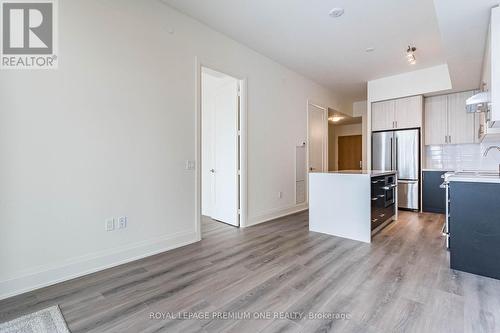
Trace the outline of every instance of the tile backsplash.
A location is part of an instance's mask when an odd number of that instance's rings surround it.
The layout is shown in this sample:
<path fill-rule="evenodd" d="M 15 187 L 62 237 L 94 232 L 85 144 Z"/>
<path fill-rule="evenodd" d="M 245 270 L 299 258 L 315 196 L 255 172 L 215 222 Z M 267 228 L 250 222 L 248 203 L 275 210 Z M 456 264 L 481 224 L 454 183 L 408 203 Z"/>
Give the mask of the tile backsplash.
<path fill-rule="evenodd" d="M 487 157 L 483 157 L 484 151 L 490 146 L 500 146 L 500 141 L 496 142 L 490 142 L 478 144 L 439 145 L 430 145 L 424 147 L 424 169 L 438 169 L 459 171 L 460 170 L 498 170 L 500 161 L 500 151 L 496 150 L 491 150 Z"/>

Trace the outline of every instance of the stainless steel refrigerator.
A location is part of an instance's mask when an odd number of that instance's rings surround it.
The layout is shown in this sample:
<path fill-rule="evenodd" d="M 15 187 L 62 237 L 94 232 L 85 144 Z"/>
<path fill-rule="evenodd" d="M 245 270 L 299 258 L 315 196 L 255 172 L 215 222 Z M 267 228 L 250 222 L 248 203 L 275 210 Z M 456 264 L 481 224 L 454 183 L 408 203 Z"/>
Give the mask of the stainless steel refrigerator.
<path fill-rule="evenodd" d="M 406 209 L 419 210 L 420 176 L 420 129 L 412 129 L 410 130 L 405 130 L 378 132 L 373 133 L 372 138 L 372 170 L 397 170 L 398 176 L 398 207 Z"/>

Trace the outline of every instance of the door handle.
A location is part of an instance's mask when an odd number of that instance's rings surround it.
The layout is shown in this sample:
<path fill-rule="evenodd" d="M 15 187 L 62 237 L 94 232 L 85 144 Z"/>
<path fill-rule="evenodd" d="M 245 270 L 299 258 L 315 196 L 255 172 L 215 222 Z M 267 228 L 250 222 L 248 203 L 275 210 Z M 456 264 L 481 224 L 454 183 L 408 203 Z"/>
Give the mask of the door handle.
<path fill-rule="evenodd" d="M 398 183 L 403 184 L 416 184 L 419 182 L 416 180 L 398 180 Z"/>
<path fill-rule="evenodd" d="M 391 154 L 390 169 L 393 170 L 393 158 L 394 160 L 393 155 L 393 138 L 390 138 L 390 152 Z"/>
<path fill-rule="evenodd" d="M 399 156 L 398 143 L 398 139 L 396 136 L 395 143 L 395 152 L 396 150 L 395 166 L 396 170 L 398 170 L 399 172 L 398 167 L 398 160 Z"/>

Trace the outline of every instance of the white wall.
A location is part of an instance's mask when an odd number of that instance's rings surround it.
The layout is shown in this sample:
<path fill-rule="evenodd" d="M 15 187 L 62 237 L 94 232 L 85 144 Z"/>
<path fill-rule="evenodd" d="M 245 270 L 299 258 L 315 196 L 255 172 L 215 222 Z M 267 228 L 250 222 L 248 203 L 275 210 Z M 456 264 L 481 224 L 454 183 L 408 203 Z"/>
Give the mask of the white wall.
<path fill-rule="evenodd" d="M 420 95 L 435 92 L 448 90 L 452 88 L 448 67 L 446 64 L 418 70 L 396 75 L 382 78 L 368 82 L 368 101 L 372 103 L 378 101 L 400 98 L 409 96 Z"/>
<path fill-rule="evenodd" d="M 202 64 L 248 80 L 248 222 L 254 223 L 299 209 L 294 202 L 295 181 L 294 158 L 295 145 L 306 138 L 307 99 L 339 110 L 340 101 L 326 89 L 156 1 L 157 0 L 59 1 L 60 35 L 59 69 L 52 71 L 3 71 L 0 75 L 0 222 L 0 298 L 34 288 L 199 240 L 195 223 L 195 171 L 185 169 L 186 160 L 195 160 L 195 56 Z M 129 216 L 128 229 L 111 232 L 104 232 L 104 218 L 121 215 Z M 278 199 L 278 191 L 283 191 L 283 199 Z"/>
<path fill-rule="evenodd" d="M 334 170 L 338 170 L 338 165 L 339 161 L 338 154 L 339 150 L 338 149 L 338 140 L 340 136 L 346 136 L 361 135 L 363 134 L 362 129 L 362 123 L 358 123 L 360 124 L 350 124 L 334 126 L 333 130 L 334 136 L 334 147 L 335 145 L 334 154 Z"/>
<path fill-rule="evenodd" d="M 374 80 L 368 82 L 367 103 L 367 120 L 366 135 L 365 139 L 367 148 L 366 152 L 367 168 L 371 170 L 371 106 L 373 102 L 379 101 L 440 92 L 452 89 L 451 81 L 447 64 L 436 66 L 378 79 Z"/>

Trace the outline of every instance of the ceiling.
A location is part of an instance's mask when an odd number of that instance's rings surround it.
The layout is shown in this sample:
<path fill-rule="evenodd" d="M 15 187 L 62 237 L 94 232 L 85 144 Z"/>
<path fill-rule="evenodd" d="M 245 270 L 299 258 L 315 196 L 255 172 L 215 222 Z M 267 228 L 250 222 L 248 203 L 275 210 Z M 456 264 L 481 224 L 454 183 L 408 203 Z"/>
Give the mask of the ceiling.
<path fill-rule="evenodd" d="M 348 102 L 366 99 L 366 81 L 449 62 L 452 78 L 462 89 L 477 88 L 488 22 L 489 9 L 496 0 L 383 0 L 376 1 L 362 0 L 169 0 L 161 0 L 165 3 L 219 31 L 297 72 L 331 89 Z M 409 44 L 417 46 L 417 65 L 409 65 L 405 57 L 406 48 Z M 329 12 L 334 6 L 345 9 L 345 14 L 338 18 L 329 17 Z M 374 52 L 365 52 L 369 47 L 375 48 Z M 479 15 L 479 19 L 469 14 Z"/>
<path fill-rule="evenodd" d="M 329 109 L 328 112 L 329 123 L 336 126 L 354 124 L 361 124 L 362 122 L 362 117 L 354 117 L 332 109 Z M 337 118 L 338 120 L 334 122 L 331 118 Z"/>
<path fill-rule="evenodd" d="M 445 56 L 447 61 L 453 86 L 453 90 L 460 91 L 471 89 L 476 89 L 480 87 L 480 79 L 485 48 L 491 8 L 500 4 L 500 0 L 434 0 Z"/>

